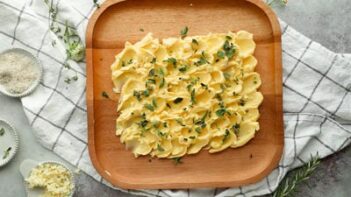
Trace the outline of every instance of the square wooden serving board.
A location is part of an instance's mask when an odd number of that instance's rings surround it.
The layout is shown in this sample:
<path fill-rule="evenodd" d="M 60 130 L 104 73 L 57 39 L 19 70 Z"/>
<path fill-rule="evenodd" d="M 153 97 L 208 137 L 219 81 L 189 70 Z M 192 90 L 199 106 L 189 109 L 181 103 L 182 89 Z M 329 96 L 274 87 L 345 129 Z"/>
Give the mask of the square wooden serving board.
<path fill-rule="evenodd" d="M 87 92 L 89 153 L 93 164 L 102 177 L 115 186 L 130 189 L 197 188 L 226 187 L 239 186 L 256 182 L 268 175 L 278 165 L 283 149 L 282 89 L 281 40 L 281 32 L 276 16 L 268 6 L 260 0 L 112 0 L 107 0 L 90 18 L 86 36 L 87 72 Z M 115 55 L 122 50 L 126 41 L 135 42 L 144 37 L 147 32 L 152 32 L 155 37 L 162 38 L 179 36 L 179 31 L 186 26 L 190 27 L 188 35 L 203 35 L 211 33 L 245 30 L 253 33 L 257 47 L 254 55 L 258 60 L 256 71 L 261 74 L 262 84 L 260 90 L 264 96 L 264 100 L 259 110 L 261 114 L 259 121 L 261 129 L 257 133 L 254 139 L 242 148 L 232 149 L 231 148 L 216 154 L 210 154 L 205 149 L 196 155 L 186 156 L 182 159 L 183 163 L 178 166 L 168 159 L 153 159 L 149 161 L 149 157 L 143 157 L 135 158 L 131 152 L 127 150 L 115 134 L 118 95 L 113 94 L 110 65 L 115 61 Z M 103 91 L 107 92 L 111 99 L 107 99 L 102 96 Z"/>

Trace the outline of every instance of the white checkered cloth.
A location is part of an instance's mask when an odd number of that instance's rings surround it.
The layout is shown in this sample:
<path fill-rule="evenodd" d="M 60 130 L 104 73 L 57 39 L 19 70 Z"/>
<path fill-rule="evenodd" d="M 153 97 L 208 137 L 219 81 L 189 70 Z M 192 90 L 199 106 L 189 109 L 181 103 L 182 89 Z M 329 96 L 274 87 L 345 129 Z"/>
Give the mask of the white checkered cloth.
<path fill-rule="evenodd" d="M 311 155 L 318 154 L 322 157 L 332 154 L 344 148 L 350 143 L 351 133 L 351 77 L 351 56 L 334 53 L 319 44 L 312 41 L 281 21 L 283 52 L 284 117 L 285 129 L 285 145 L 283 155 L 278 167 L 268 176 L 256 184 L 236 188 L 191 190 L 133 190 L 123 191 L 139 195 L 158 196 L 252 196 L 267 194 L 273 192 L 288 171 L 302 165 L 308 161 Z M 95 170 L 90 161 L 87 146 L 87 131 L 85 93 L 85 63 L 78 64 L 71 62 L 72 69 L 67 69 L 62 66 L 66 58 L 63 43 L 49 30 L 48 9 L 43 0 L 4 0 L 0 0 L 0 51 L 14 47 L 25 49 L 37 56 L 42 61 L 44 68 L 44 74 L 43 79 L 38 88 L 34 93 L 22 99 L 23 107 L 40 143 L 85 172 L 98 181 L 108 185 Z M 89 17 L 94 9 L 93 1 L 54 0 L 59 10 L 58 21 L 61 25 L 67 20 L 72 26 L 76 27 L 80 36 L 84 39 L 85 31 Z M 64 78 L 73 76 L 77 73 L 79 80 L 68 85 L 64 82 Z M 52 39 L 56 40 L 56 45 L 52 46 Z"/>

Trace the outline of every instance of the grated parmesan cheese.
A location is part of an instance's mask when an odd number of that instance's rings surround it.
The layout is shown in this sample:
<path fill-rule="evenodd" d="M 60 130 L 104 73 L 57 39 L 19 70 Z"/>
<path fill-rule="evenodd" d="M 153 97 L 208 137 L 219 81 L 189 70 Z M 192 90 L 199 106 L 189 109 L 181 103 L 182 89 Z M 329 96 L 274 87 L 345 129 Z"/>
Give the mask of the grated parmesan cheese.
<path fill-rule="evenodd" d="M 29 177 L 25 180 L 28 184 L 30 188 L 41 187 L 45 189 L 45 191 L 42 197 L 66 197 L 70 196 L 73 189 L 72 178 L 71 174 L 68 169 L 58 164 L 44 163 L 34 168 L 31 172 Z"/>
<path fill-rule="evenodd" d="M 28 89 L 36 81 L 40 75 L 40 70 L 35 59 L 23 53 L 14 51 L 9 51 L 0 55 L 0 85 L 4 86 L 7 91 L 13 94 L 18 94 L 22 93 Z"/>

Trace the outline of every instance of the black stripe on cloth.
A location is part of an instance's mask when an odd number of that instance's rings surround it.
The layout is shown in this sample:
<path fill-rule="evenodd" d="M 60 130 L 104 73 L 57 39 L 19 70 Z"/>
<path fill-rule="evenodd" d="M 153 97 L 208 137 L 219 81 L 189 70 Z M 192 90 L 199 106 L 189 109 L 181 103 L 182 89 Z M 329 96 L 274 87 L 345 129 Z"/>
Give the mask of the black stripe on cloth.
<path fill-rule="evenodd" d="M 319 86 L 320 84 L 331 69 L 335 63 L 337 58 L 337 55 L 335 55 L 332 61 L 331 62 L 331 63 L 326 72 L 323 74 L 318 82 L 314 87 L 310 95 L 304 105 L 300 110 L 299 113 L 303 112 L 303 111 L 307 106 L 309 102 L 313 96 L 315 92 Z"/>
<path fill-rule="evenodd" d="M 244 195 L 241 185 L 239 188 L 240 193 L 238 194 L 241 195 L 245 197 L 245 193 Z"/>
<path fill-rule="evenodd" d="M 297 114 L 296 121 L 293 133 L 294 148 L 294 160 L 295 160 L 297 156 L 296 137 L 296 133 L 299 122 L 299 114 Z"/>
<path fill-rule="evenodd" d="M 158 189 L 158 191 L 156 195 L 157 197 L 161 196 L 159 195 L 160 193 L 160 189 Z"/>
<path fill-rule="evenodd" d="M 17 18 L 17 21 L 14 29 L 13 38 L 11 45 L 13 45 L 16 39 L 16 32 L 18 27 L 21 20 L 22 15 L 25 8 L 25 4 L 24 4 Z"/>
<path fill-rule="evenodd" d="M 336 109 L 331 115 L 331 116 L 335 116 L 335 115 L 341 107 L 344 101 L 344 100 L 348 94 L 350 92 L 346 91 L 345 92 L 345 93 L 342 98 L 342 99 L 338 105 Z"/>
<path fill-rule="evenodd" d="M 289 78 L 295 70 L 301 61 L 302 57 L 303 58 L 305 54 L 306 53 L 313 42 L 310 40 L 308 44 L 298 59 L 295 58 L 297 61 L 294 66 L 285 79 L 283 83 L 284 84 L 286 83 Z"/>
<path fill-rule="evenodd" d="M 325 76 L 325 78 L 329 80 L 335 84 L 336 85 L 345 90 L 350 92 L 350 88 L 348 88 L 342 85 L 334 80 L 328 76 Z M 305 66 L 311 69 L 321 75 L 323 75 L 323 73 L 317 69 L 314 68 L 305 62 L 303 61 L 299 62 L 301 63 Z M 283 52 L 284 53 L 293 58 L 296 60 L 298 59 L 286 51 L 284 49 Z"/>
<path fill-rule="evenodd" d="M 61 129 L 60 133 L 57 137 L 53 145 L 51 150 L 53 150 L 55 147 L 59 139 L 65 130 L 66 131 L 67 131 L 66 127 L 70 121 L 74 113 L 77 108 L 73 108 L 73 109 L 69 115 L 67 120 L 66 121 L 64 125 Z M 78 104 L 83 97 L 85 93 L 85 87 L 83 91 L 81 94 L 81 95 L 78 100 L 76 104 L 74 105 L 78 105 Z M 86 142 L 85 143 L 86 145 Z"/>
<path fill-rule="evenodd" d="M 30 124 L 32 127 L 34 124 L 34 123 L 38 117 L 40 113 L 44 110 L 45 107 L 53 96 L 56 91 L 53 90 L 45 102 L 41 107 L 38 112 L 35 113 L 35 116 Z M 62 74 L 63 67 L 61 67 L 58 74 L 58 78 L 54 89 L 56 90 L 58 87 Z"/>
<path fill-rule="evenodd" d="M 171 197 L 171 196 L 162 190 L 160 192 L 164 194 L 165 196 L 170 197 Z"/>
<path fill-rule="evenodd" d="M 344 147 L 350 139 L 350 137 L 349 137 L 344 140 L 344 141 L 337 150 L 337 152 L 344 148 Z"/>
<path fill-rule="evenodd" d="M 268 177 L 265 177 L 266 182 L 268 187 L 268 189 L 270 193 L 273 193 L 273 189 L 271 187 Z"/>
<path fill-rule="evenodd" d="M 56 89 L 46 85 L 42 82 L 40 82 L 40 86 L 41 85 L 56 92 L 56 93 L 60 95 L 64 98 L 69 102 L 74 105 L 75 105 L 75 107 L 85 112 L 86 112 L 86 109 L 83 108 L 77 104 L 68 97 L 61 92 Z"/>
<path fill-rule="evenodd" d="M 37 48 L 37 52 L 36 57 L 38 57 L 40 52 L 41 52 L 42 46 L 43 48 L 44 42 L 46 37 L 49 32 L 49 28 L 45 33 L 43 37 L 42 38 L 41 43 L 38 49 Z"/>
<path fill-rule="evenodd" d="M 73 6 L 71 6 L 78 14 L 79 12 L 79 16 L 80 14 L 83 18 L 88 19 L 87 15 L 86 17 L 81 11 L 80 13 L 80 10 Z"/>
<path fill-rule="evenodd" d="M 301 163 L 305 165 L 306 163 L 303 159 L 298 156 L 297 157 L 297 158 Z"/>
<path fill-rule="evenodd" d="M 286 25 L 282 32 L 282 35 L 284 35 L 289 27 L 289 25 Z"/>
<path fill-rule="evenodd" d="M 61 61 L 55 58 L 47 53 L 43 51 L 40 52 L 40 53 L 51 59 L 56 62 L 62 65 L 63 67 L 64 62 Z M 16 38 L 16 41 L 29 48 L 35 51 L 39 50 L 22 41 Z M 87 76 L 82 72 L 75 69 L 71 67 L 70 69 L 76 72 L 85 77 Z M 12 36 L 2 31 L 0 31 L 0 35 L 1 34 L 8 37 L 13 38 Z"/>
<path fill-rule="evenodd" d="M 47 119 L 39 115 L 38 117 L 45 121 L 51 125 L 59 129 L 63 129 L 63 128 Z M 66 129 L 65 130 L 66 132 L 79 141 L 85 144 L 86 144 L 86 142 L 82 140 L 78 137 L 76 136 L 72 133 Z M 36 113 L 32 111 L 28 108 L 24 106 L 23 107 L 24 109 L 29 112 L 35 115 L 36 115 Z"/>
<path fill-rule="evenodd" d="M 322 141 L 316 136 L 315 135 L 314 139 L 324 146 L 324 147 L 328 149 L 333 153 L 337 152 L 336 151 L 328 145 Z"/>
<path fill-rule="evenodd" d="M 79 158 L 76 164 L 74 165 L 77 166 L 78 166 L 80 161 L 82 158 L 84 153 L 88 147 L 88 145 L 85 145 L 85 146 L 79 157 Z"/>
<path fill-rule="evenodd" d="M 301 96 L 301 97 L 305 97 L 303 98 L 307 99 L 309 98 L 305 96 L 299 92 L 295 90 L 289 86 L 285 84 L 283 84 L 284 87 L 288 89 Z M 333 113 L 331 112 L 322 106 L 318 103 L 313 101 L 314 100 L 310 100 L 310 102 L 316 105 L 321 109 L 329 114 Z M 340 117 L 336 115 L 335 115 L 336 117 L 340 118 L 342 117 Z"/>

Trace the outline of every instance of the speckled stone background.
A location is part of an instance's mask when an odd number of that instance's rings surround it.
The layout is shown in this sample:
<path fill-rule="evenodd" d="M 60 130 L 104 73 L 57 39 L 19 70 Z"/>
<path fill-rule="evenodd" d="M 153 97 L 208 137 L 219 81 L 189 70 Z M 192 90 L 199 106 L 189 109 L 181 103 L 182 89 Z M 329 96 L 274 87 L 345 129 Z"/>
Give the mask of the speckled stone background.
<path fill-rule="evenodd" d="M 289 0 L 287 7 L 283 7 L 276 5 L 272 6 L 278 15 L 290 25 L 307 36 L 336 52 L 343 53 L 351 53 L 351 0 Z M 0 197 L 21 197 L 25 196 L 25 191 L 23 181 L 18 169 L 20 164 L 24 159 L 29 158 L 39 160 L 55 160 L 64 162 L 62 159 L 42 147 L 38 144 L 25 116 L 19 100 L 8 98 L 0 94 L 0 117 L 9 121 L 15 126 L 20 136 L 20 149 L 14 160 L 10 162 L 7 166 L 0 168 Z M 351 196 L 351 146 L 340 152 L 327 158 L 323 159 L 322 163 L 310 179 L 303 184 L 298 186 L 298 190 L 294 196 L 313 197 L 347 197 Z M 95 181 L 81 172 L 77 179 L 76 197 L 110 197 L 115 196 L 124 197 L 131 196 L 109 188 Z"/>

